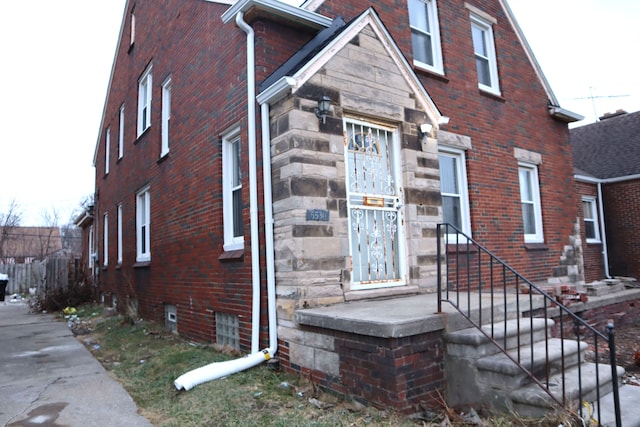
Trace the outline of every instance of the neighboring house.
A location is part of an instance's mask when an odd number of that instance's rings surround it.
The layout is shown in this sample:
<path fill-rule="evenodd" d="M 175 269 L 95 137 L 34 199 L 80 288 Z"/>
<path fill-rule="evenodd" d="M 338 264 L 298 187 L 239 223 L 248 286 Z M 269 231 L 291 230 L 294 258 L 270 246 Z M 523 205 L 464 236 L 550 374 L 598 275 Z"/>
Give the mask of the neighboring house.
<path fill-rule="evenodd" d="M 640 112 L 630 113 L 620 110 L 615 113 L 603 115 L 599 122 L 571 129 L 570 140 L 573 152 L 577 193 L 581 197 L 583 222 L 583 241 L 586 281 L 593 281 L 604 277 L 623 276 L 640 277 L 640 211 L 638 207 L 640 203 Z"/>
<path fill-rule="evenodd" d="M 8 229 L 6 235 L 0 228 L 0 232 L 3 236 L 2 257 L 0 257 L 0 264 L 17 264 L 30 263 L 37 260 L 43 260 L 48 257 L 54 256 L 58 254 L 62 254 L 64 250 L 60 230 L 58 227 L 24 227 L 19 226 Z"/>
<path fill-rule="evenodd" d="M 95 211 L 86 226 L 94 227 L 98 271 L 97 284 L 106 303 L 134 299 L 141 317 L 162 321 L 190 339 L 220 342 L 254 354 L 267 344 L 288 370 L 303 373 L 324 386 L 405 410 L 438 393 L 444 384 L 440 331 L 397 337 L 366 334 L 302 324 L 296 314 L 309 308 L 333 304 L 348 314 L 351 301 L 402 297 L 435 291 L 437 262 L 436 223 L 451 222 L 534 281 L 547 281 L 563 260 L 579 214 L 573 186 L 573 170 L 567 123 L 582 118 L 560 107 L 504 0 L 311 1 L 299 8 L 272 0 L 242 0 L 235 3 L 195 0 L 127 1 L 94 158 L 96 173 Z M 423 375 L 416 381 L 392 373 L 414 362 L 406 351 L 421 353 Z M 375 352 L 365 373 L 360 371 L 360 350 Z M 265 305 L 278 312 L 267 324 Z M 375 371 L 386 372 L 383 380 L 366 377 Z M 331 102 L 327 112 L 322 111 L 322 100 Z"/>
<path fill-rule="evenodd" d="M 73 224 L 81 230 L 79 238 L 82 246 L 81 247 L 80 264 L 85 267 L 83 269 L 87 272 L 86 277 L 93 284 L 93 279 L 96 272 L 96 255 L 93 224 L 94 216 L 93 218 L 94 206 L 89 204 L 75 219 Z"/>

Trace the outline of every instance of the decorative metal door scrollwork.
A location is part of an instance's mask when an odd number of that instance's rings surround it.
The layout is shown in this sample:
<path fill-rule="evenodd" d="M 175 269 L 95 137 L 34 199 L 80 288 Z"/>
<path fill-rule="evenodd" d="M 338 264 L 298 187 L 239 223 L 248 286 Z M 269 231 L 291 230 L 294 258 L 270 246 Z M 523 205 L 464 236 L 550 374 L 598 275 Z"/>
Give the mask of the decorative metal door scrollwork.
<path fill-rule="evenodd" d="M 403 284 L 404 268 L 401 263 L 402 241 L 403 235 L 401 213 L 403 198 L 397 175 L 397 150 L 395 142 L 395 135 L 392 129 L 356 121 L 345 121 L 345 160 L 348 202 L 350 245 L 352 268 L 351 280 L 353 289 L 362 289 Z"/>

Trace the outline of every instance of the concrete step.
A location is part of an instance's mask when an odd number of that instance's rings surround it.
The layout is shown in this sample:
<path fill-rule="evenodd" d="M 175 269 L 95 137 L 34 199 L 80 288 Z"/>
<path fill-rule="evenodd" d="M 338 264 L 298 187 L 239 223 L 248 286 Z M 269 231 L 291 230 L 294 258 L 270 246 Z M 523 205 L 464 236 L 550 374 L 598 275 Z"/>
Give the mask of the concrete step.
<path fill-rule="evenodd" d="M 577 365 L 565 371 L 564 384 L 564 400 L 568 402 L 575 401 L 574 408 L 578 405 L 579 401 L 593 402 L 597 398 L 596 365 L 592 363 L 582 363 L 579 369 Z M 522 416 L 533 417 L 542 417 L 551 409 L 557 406 L 553 399 L 534 382 L 528 385 L 512 391 L 509 396 L 513 404 L 513 410 Z M 610 365 L 599 364 L 597 371 L 600 386 L 599 393 L 602 398 L 612 391 L 611 370 Z M 561 374 L 556 374 L 549 378 L 549 388 L 554 396 L 561 402 L 563 401 L 563 383 Z M 625 372 L 623 368 L 617 367 L 616 371 L 619 378 Z M 581 384 L 582 390 L 581 397 L 579 384 Z"/>
<path fill-rule="evenodd" d="M 554 325 L 554 321 L 550 319 L 538 318 L 532 320 L 519 318 L 507 321 L 506 323 L 500 324 L 483 326 L 482 329 L 486 334 L 490 336 L 502 346 L 505 346 L 506 339 L 506 349 L 509 350 L 528 344 L 544 339 L 545 335 L 545 328 L 549 329 Z M 499 349 L 482 333 L 475 327 L 452 332 L 446 333 L 445 338 L 447 345 L 447 354 L 451 356 L 470 358 L 477 358 L 498 353 Z M 520 338 L 518 341 L 518 334 L 520 334 Z M 550 331 L 547 336 L 551 336 Z"/>
<path fill-rule="evenodd" d="M 583 360 L 588 347 L 588 343 L 554 338 L 548 341 L 548 347 L 542 342 L 537 342 L 532 346 L 521 346 L 519 353 L 516 348 L 507 352 L 515 360 L 519 360 L 521 365 L 541 381 L 546 381 L 547 376 L 551 377 L 561 370 L 564 365 L 565 370 L 576 365 Z M 500 353 L 480 358 L 477 362 L 479 380 L 494 387 L 498 387 L 508 390 L 524 386 L 532 381 L 526 373 L 504 353 Z M 580 354 L 577 353 L 580 347 Z"/>
<path fill-rule="evenodd" d="M 640 386 L 623 385 L 619 390 L 619 394 L 622 426 L 627 427 L 640 427 Z M 600 425 L 603 427 L 615 427 L 615 416 L 613 398 L 613 391 L 600 399 Z M 593 406 L 593 417 L 597 419 L 598 409 L 597 401 Z"/>

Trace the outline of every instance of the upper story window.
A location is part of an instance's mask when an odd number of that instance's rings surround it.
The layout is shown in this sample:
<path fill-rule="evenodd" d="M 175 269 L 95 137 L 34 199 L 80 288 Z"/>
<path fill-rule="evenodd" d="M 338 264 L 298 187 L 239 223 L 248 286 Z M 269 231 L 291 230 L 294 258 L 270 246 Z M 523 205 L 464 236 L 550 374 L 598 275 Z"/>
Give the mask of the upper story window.
<path fill-rule="evenodd" d="M 471 237 L 471 231 L 465 158 L 464 151 L 452 148 L 444 147 L 440 147 L 438 156 L 439 160 L 441 195 L 442 199 L 443 222 L 453 225 L 465 234 Z"/>
<path fill-rule="evenodd" d="M 544 240 L 542 224 L 542 213 L 539 187 L 538 170 L 536 165 L 519 162 L 519 180 L 524 232 L 524 241 L 527 243 L 542 243 Z"/>
<path fill-rule="evenodd" d="M 414 65 L 442 74 L 444 73 L 439 31 L 436 0 L 408 0 L 410 26 L 411 30 Z"/>
<path fill-rule="evenodd" d="M 151 123 L 151 112 L 152 90 L 152 67 L 150 64 L 149 66 L 142 75 L 139 81 L 138 88 L 138 130 L 137 135 L 140 136 L 144 131 L 150 127 Z"/>
<path fill-rule="evenodd" d="M 162 84 L 162 106 L 161 129 L 161 157 L 168 154 L 170 142 L 170 129 L 171 107 L 171 101 L 172 85 L 170 77 Z"/>
<path fill-rule="evenodd" d="M 134 45 L 136 32 L 136 31 L 135 8 L 132 8 L 130 15 L 130 47 Z"/>
<path fill-rule="evenodd" d="M 584 224 L 587 243 L 601 243 L 598 224 L 597 202 L 594 197 L 582 197 L 582 201 Z"/>
<path fill-rule="evenodd" d="M 124 143 L 124 104 L 120 106 L 119 113 L 119 118 L 118 141 L 118 159 L 121 159 L 123 157 Z"/>
<path fill-rule="evenodd" d="M 223 141 L 222 145 L 223 151 L 223 204 L 224 226 L 224 251 L 244 249 L 244 235 L 242 215 L 242 184 L 241 161 L 241 150 L 240 129 L 236 128 L 222 137 Z"/>
<path fill-rule="evenodd" d="M 481 16 L 471 13 L 471 28 L 475 60 L 478 78 L 478 84 L 480 89 L 498 95 L 500 94 L 495 47 L 492 28 L 492 24 L 496 21 L 487 16 Z"/>
<path fill-rule="evenodd" d="M 136 194 L 136 238 L 137 242 L 136 259 L 137 262 L 151 261 L 150 242 L 150 191 L 149 187 L 146 187 Z"/>
<path fill-rule="evenodd" d="M 107 128 L 105 135 L 105 174 L 106 176 L 109 172 L 110 154 L 110 128 Z"/>

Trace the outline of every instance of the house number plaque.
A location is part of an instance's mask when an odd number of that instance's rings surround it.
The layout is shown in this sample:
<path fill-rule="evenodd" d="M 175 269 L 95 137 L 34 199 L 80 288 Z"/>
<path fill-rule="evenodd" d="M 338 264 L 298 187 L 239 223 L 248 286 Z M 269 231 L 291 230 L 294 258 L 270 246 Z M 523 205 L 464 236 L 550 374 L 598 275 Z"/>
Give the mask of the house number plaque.
<path fill-rule="evenodd" d="M 329 212 L 328 210 L 316 209 L 311 209 L 306 211 L 306 220 L 311 221 L 329 221 Z"/>

